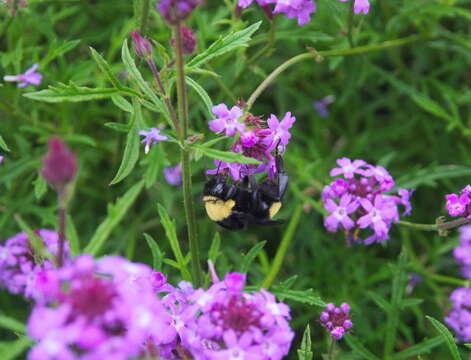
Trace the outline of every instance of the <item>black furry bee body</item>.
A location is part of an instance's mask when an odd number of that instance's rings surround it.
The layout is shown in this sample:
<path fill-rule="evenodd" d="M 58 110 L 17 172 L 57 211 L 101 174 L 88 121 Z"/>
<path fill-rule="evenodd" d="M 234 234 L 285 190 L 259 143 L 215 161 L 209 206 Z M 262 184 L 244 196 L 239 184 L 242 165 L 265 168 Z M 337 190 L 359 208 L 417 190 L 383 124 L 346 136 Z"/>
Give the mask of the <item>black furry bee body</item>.
<path fill-rule="evenodd" d="M 263 225 L 278 224 L 283 222 L 271 219 L 279 212 L 282 205 L 282 200 L 287 188 L 288 182 L 288 176 L 284 171 L 283 162 L 281 156 L 277 156 L 276 161 L 277 173 L 274 180 L 266 179 L 258 183 L 253 175 L 246 177 L 241 184 L 235 184 L 229 183 L 227 174 L 215 174 L 205 185 L 203 196 L 203 200 L 208 217 L 224 228 L 233 231 L 239 231 L 247 229 L 251 225 L 259 224 Z"/>

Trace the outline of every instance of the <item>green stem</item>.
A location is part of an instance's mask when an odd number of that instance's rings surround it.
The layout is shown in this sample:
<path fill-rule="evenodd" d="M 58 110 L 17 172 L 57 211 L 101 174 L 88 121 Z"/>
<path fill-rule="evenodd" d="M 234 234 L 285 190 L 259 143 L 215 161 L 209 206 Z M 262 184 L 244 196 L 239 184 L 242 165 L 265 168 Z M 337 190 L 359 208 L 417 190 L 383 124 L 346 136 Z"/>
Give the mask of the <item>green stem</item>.
<path fill-rule="evenodd" d="M 408 227 L 419 230 L 426 231 L 430 231 L 447 230 L 462 226 L 471 223 L 471 221 L 465 218 L 459 218 L 459 219 L 448 222 L 433 224 L 422 224 L 414 223 L 402 220 L 397 223 L 403 226 Z"/>
<path fill-rule="evenodd" d="M 188 148 L 185 147 L 181 149 L 183 190 L 184 204 L 187 226 L 188 238 L 191 256 L 193 285 L 197 287 L 201 286 L 203 277 L 199 257 L 199 251 L 197 235 L 195 214 L 192 193 L 192 185 L 191 170 L 190 153 Z M 185 76 L 183 48 L 183 43 L 181 33 L 181 25 L 179 21 L 175 27 L 175 47 L 176 75 L 177 79 L 176 83 L 178 100 L 178 115 L 180 123 L 180 128 L 179 135 L 180 141 L 183 145 L 188 135 L 188 126 L 189 128 L 187 94 Z"/>
<path fill-rule="evenodd" d="M 301 54 L 289 59 L 275 69 L 256 89 L 252 94 L 247 102 L 248 109 L 250 109 L 253 104 L 265 89 L 282 73 L 287 69 L 296 64 L 305 60 L 311 59 L 315 59 L 318 61 L 322 61 L 324 57 L 342 56 L 346 56 L 359 54 L 377 51 L 393 47 L 402 46 L 425 38 L 424 36 L 418 35 L 413 35 L 408 37 L 388 41 L 378 44 L 362 46 L 352 48 L 321 51 L 314 51 L 312 50 L 307 53 Z"/>
<path fill-rule="evenodd" d="M 291 243 L 300 220 L 302 213 L 303 209 L 303 205 L 298 205 L 290 221 L 286 230 L 283 235 L 281 242 L 278 248 L 270 270 L 263 282 L 261 286 L 263 288 L 268 289 L 271 285 L 275 279 L 279 272 L 284 260 L 287 251 Z"/>
<path fill-rule="evenodd" d="M 261 57 L 265 55 L 266 56 L 270 55 L 271 52 L 275 43 L 276 37 L 276 17 L 271 21 L 270 26 L 270 30 L 268 39 L 266 45 L 255 54 L 248 62 L 249 65 L 256 63 Z"/>
<path fill-rule="evenodd" d="M 149 15 L 150 5 L 150 0 L 140 0 L 141 4 L 140 5 L 138 22 L 139 20 L 139 30 L 142 36 L 145 36 L 147 31 L 147 27 Z"/>
<path fill-rule="evenodd" d="M 327 358 L 328 360 L 332 360 L 333 358 L 334 349 L 335 345 L 335 339 L 332 337 L 330 337 L 330 344 L 328 353 Z"/>
<path fill-rule="evenodd" d="M 350 5 L 350 11 L 348 17 L 348 39 L 350 47 L 353 48 L 354 46 L 353 36 L 353 32 L 354 12 L 354 6 L 355 2 L 351 0 Z"/>
<path fill-rule="evenodd" d="M 64 259 L 65 240 L 66 222 L 66 194 L 65 189 L 58 189 L 58 220 L 59 224 L 58 231 L 58 249 L 56 261 L 57 267 L 62 267 Z"/>
<path fill-rule="evenodd" d="M 468 280 L 461 279 L 443 275 L 432 273 L 421 267 L 416 266 L 411 270 L 422 275 L 428 278 L 437 282 L 443 283 L 455 286 L 469 287 L 470 285 L 470 281 Z"/>

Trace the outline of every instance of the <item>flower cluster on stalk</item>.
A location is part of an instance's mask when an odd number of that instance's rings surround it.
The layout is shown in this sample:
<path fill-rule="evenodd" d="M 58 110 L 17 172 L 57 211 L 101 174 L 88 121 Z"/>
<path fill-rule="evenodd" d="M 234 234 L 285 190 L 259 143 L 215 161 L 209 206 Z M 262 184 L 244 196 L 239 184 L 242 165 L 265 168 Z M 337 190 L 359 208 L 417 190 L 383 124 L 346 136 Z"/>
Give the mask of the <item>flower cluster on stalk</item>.
<path fill-rule="evenodd" d="M 41 241 L 45 251 L 38 253 L 33 246 L 30 239 L 27 234 L 23 232 L 5 240 L 0 247 L 0 286 L 6 289 L 13 294 L 21 294 L 28 298 L 34 298 L 36 294 L 36 283 L 44 270 L 53 269 L 53 262 L 48 258 L 44 256 L 48 254 L 53 257 L 57 256 L 59 240 L 58 235 L 55 231 L 46 229 L 41 229 L 34 232 Z M 68 247 L 66 243 L 65 252 L 66 261 L 69 261 L 70 255 Z"/>
<path fill-rule="evenodd" d="M 187 18 L 196 7 L 200 4 L 202 0 L 159 0 L 156 5 L 157 9 L 166 20 L 171 24 L 175 24 Z"/>
<path fill-rule="evenodd" d="M 471 220 L 471 185 L 468 185 L 464 188 L 463 188 L 459 194 L 448 194 L 445 196 L 446 200 L 446 207 L 448 212 L 450 216 L 462 216 L 467 218 Z"/>
<path fill-rule="evenodd" d="M 220 104 L 212 108 L 213 113 L 217 118 L 209 121 L 209 126 L 210 130 L 221 135 L 235 137 L 235 141 L 230 151 L 261 161 L 262 163 L 258 165 L 248 164 L 242 164 L 234 162 L 215 161 L 216 168 L 207 171 L 208 174 L 214 174 L 224 172 L 229 173 L 234 180 L 238 181 L 244 177 L 253 174 L 264 172 L 268 173 L 269 178 L 273 178 L 276 173 L 275 155 L 284 153 L 291 137 L 289 130 L 297 119 L 288 111 L 281 121 L 273 114 L 265 121 L 261 117 L 250 114 L 245 114 L 243 110 L 238 106 L 234 106 L 230 109 L 224 104 Z"/>
<path fill-rule="evenodd" d="M 461 226 L 459 230 L 460 232 L 460 245 L 453 249 L 453 254 L 455 259 L 461 266 L 461 272 L 464 277 L 471 280 L 471 225 Z"/>
<path fill-rule="evenodd" d="M 454 290 L 450 297 L 450 301 L 452 302 L 452 309 L 445 318 L 445 321 L 448 326 L 453 329 L 458 338 L 459 341 L 470 342 L 471 340 L 471 288 L 461 287 L 455 290 Z"/>
<path fill-rule="evenodd" d="M 326 305 L 325 310 L 321 313 L 320 318 L 321 325 L 328 331 L 331 336 L 337 340 L 342 339 L 345 333 L 350 332 L 353 324 L 350 318 L 350 307 L 347 303 L 343 303 L 337 308 L 332 302 Z"/>
<path fill-rule="evenodd" d="M 351 240 L 351 230 L 353 234 L 353 241 L 357 243 L 361 229 L 369 229 L 371 234 L 364 239 L 364 243 L 368 245 L 377 242 L 383 242 L 389 239 L 389 231 L 392 223 L 399 221 L 399 214 L 398 205 L 402 205 L 404 209 L 403 215 L 408 215 L 411 211 L 410 197 L 412 192 L 404 189 L 398 189 L 398 196 L 389 194 L 393 189 L 395 184 L 393 178 L 384 167 L 371 165 L 362 160 L 351 161 L 347 158 L 341 158 L 336 161 L 340 167 L 331 169 L 330 176 L 339 176 L 323 189 L 322 198 L 325 208 L 329 213 L 324 222 L 326 229 L 332 232 L 340 228 L 344 230 L 348 236 L 347 239 Z"/>

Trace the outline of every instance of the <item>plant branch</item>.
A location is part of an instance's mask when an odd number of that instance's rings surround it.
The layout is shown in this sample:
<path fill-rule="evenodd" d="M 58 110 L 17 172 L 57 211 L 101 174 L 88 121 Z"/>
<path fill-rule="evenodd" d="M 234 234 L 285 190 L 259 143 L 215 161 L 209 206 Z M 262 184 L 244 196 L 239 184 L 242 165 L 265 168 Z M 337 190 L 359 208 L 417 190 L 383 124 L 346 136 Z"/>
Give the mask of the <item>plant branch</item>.
<path fill-rule="evenodd" d="M 413 228 L 418 230 L 427 231 L 432 231 L 447 230 L 462 226 L 462 225 L 471 224 L 471 221 L 465 218 L 460 218 L 452 221 L 433 224 L 422 224 L 416 223 L 400 220 L 398 224 L 406 227 Z"/>

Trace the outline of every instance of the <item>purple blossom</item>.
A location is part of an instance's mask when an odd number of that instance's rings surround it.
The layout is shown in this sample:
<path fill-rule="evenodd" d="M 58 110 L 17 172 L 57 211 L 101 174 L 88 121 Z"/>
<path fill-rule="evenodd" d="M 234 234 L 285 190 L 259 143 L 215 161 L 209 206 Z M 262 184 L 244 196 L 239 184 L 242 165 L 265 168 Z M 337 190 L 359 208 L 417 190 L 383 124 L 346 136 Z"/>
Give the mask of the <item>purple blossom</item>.
<path fill-rule="evenodd" d="M 27 298 L 36 298 L 36 284 L 42 271 L 53 268 L 53 264 L 48 258 L 44 258 L 40 264 L 38 261 L 41 256 L 34 251 L 27 234 L 22 232 L 6 240 L 0 247 L 0 287 L 6 288 L 10 292 L 14 294 L 22 294 Z M 58 235 L 55 231 L 46 229 L 41 229 L 34 232 L 43 242 L 45 250 L 54 256 L 57 256 L 58 248 Z M 66 262 L 70 260 L 70 255 L 67 243 L 65 245 Z"/>
<path fill-rule="evenodd" d="M 450 297 L 450 301 L 452 302 L 452 309 L 445 318 L 445 322 L 455 333 L 459 341 L 466 342 L 471 341 L 471 288 L 466 288 L 462 287 L 453 291 Z"/>
<path fill-rule="evenodd" d="M 0 156 L 0 164 L 2 164 L 4 160 L 4 156 Z"/>
<path fill-rule="evenodd" d="M 152 52 L 152 46 L 151 42 L 147 39 L 142 37 L 138 31 L 136 30 L 130 32 L 131 35 L 133 39 L 133 43 L 136 54 L 140 57 L 147 57 L 151 56 Z"/>
<path fill-rule="evenodd" d="M 82 255 L 61 269 L 50 270 L 54 275 L 48 277 L 48 287 L 42 287 L 44 301 L 36 304 L 28 322 L 28 335 L 38 342 L 29 353 L 29 360 L 70 359 L 126 359 L 139 356 L 143 353 L 143 344 L 150 339 L 157 345 L 170 343 L 175 338 L 175 331 L 171 324 L 171 318 L 158 298 L 154 294 L 151 278 L 153 271 L 145 265 L 131 263 L 124 258 L 116 257 L 107 257 L 95 262 L 91 256 Z"/>
<path fill-rule="evenodd" d="M 157 9 L 166 20 L 171 24 L 175 24 L 180 21 L 188 17 L 191 13 L 201 2 L 201 0 L 159 0 L 156 5 Z"/>
<path fill-rule="evenodd" d="M 316 3 L 312 0 L 278 0 L 275 6 L 274 13 L 284 13 L 286 17 L 291 18 L 297 18 L 299 26 L 302 26 L 311 21 L 310 15 L 316 11 Z"/>
<path fill-rule="evenodd" d="M 8 75 L 4 76 L 4 81 L 11 82 L 19 82 L 18 87 L 25 87 L 29 85 L 35 85 L 37 86 L 41 84 L 42 79 L 43 75 L 35 71 L 39 68 L 39 64 L 33 64 L 25 73 L 17 75 Z"/>
<path fill-rule="evenodd" d="M 52 186 L 59 190 L 62 189 L 75 178 L 77 170 L 77 165 L 76 156 L 69 150 L 64 142 L 59 137 L 52 137 L 48 143 L 48 152 L 43 159 L 43 166 L 41 170 L 41 173 L 45 180 Z"/>
<path fill-rule="evenodd" d="M 153 145 L 157 145 L 160 141 L 164 141 L 168 139 L 168 137 L 160 134 L 160 130 L 156 128 L 151 128 L 150 131 L 145 131 L 143 130 L 139 131 L 139 135 L 144 136 L 144 138 L 141 142 L 141 143 L 145 143 L 145 154 L 147 154 L 150 150 L 150 146 Z"/>
<path fill-rule="evenodd" d="M 181 164 L 177 164 L 176 166 L 172 167 L 168 167 L 164 168 L 164 175 L 166 180 L 168 184 L 175 186 L 180 186 L 182 182 L 182 168 Z"/>
<path fill-rule="evenodd" d="M 239 122 L 238 119 L 243 116 L 243 112 L 238 106 L 234 106 L 229 110 L 225 104 L 220 104 L 213 107 L 212 111 L 217 117 L 216 119 L 209 121 L 209 126 L 210 130 L 214 132 L 219 133 L 225 132 L 225 136 L 232 136 L 239 132 L 244 131 L 245 127 L 244 123 Z"/>
<path fill-rule="evenodd" d="M 263 143 L 267 146 L 267 152 L 272 152 L 276 147 L 283 149 L 288 145 L 289 140 L 291 137 L 289 130 L 293 125 L 296 120 L 295 116 L 291 116 L 291 112 L 287 112 L 284 117 L 280 122 L 276 116 L 272 114 L 267 121 L 268 126 L 271 131 L 271 133 L 263 139 Z"/>
<path fill-rule="evenodd" d="M 242 164 L 241 164 L 234 162 L 226 162 L 218 160 L 213 161 L 217 167 L 215 169 L 211 169 L 206 171 L 206 174 L 209 174 L 214 175 L 222 172 L 227 171 L 235 181 L 239 181 L 241 179 L 242 175 Z"/>
<path fill-rule="evenodd" d="M 354 13 L 357 14 L 363 13 L 366 14 L 369 12 L 370 6 L 369 0 L 354 0 Z M 350 0 L 339 0 L 343 2 L 349 1 Z"/>
<path fill-rule="evenodd" d="M 195 52 L 197 44 L 197 40 L 192 30 L 193 29 L 187 28 L 189 27 L 182 26 L 181 28 L 182 46 L 184 55 L 185 54 L 191 54 Z M 175 47 L 176 41 L 176 39 L 172 38 L 171 42 Z"/>
<path fill-rule="evenodd" d="M 328 95 L 321 99 L 322 100 L 316 101 L 313 105 L 314 107 L 318 112 L 321 117 L 327 117 L 329 114 L 328 110 L 328 106 L 335 101 L 335 97 L 332 95 Z"/>
<path fill-rule="evenodd" d="M 460 245 L 454 248 L 453 251 L 454 258 L 456 259 L 457 263 L 461 265 L 461 272 L 466 279 L 471 279 L 471 225 L 461 226 L 459 230 L 460 232 Z"/>
<path fill-rule="evenodd" d="M 321 313 L 320 318 L 321 325 L 328 330 L 331 336 L 337 340 L 342 339 L 345 333 L 350 332 L 353 325 L 349 314 L 350 310 L 350 306 L 346 303 L 342 303 L 339 307 L 335 307 L 334 303 L 330 303 L 326 305 L 325 311 Z"/>
<path fill-rule="evenodd" d="M 467 185 L 464 189 L 461 190 L 460 194 L 448 194 L 445 196 L 446 200 L 446 207 L 448 212 L 450 216 L 456 216 L 461 215 L 471 219 L 471 197 L 470 199 L 471 191 L 471 186 Z"/>
<path fill-rule="evenodd" d="M 351 160 L 347 158 L 341 158 L 336 161 L 340 168 L 335 168 L 330 171 L 331 176 L 343 176 L 333 180 L 330 184 L 324 187 L 321 196 L 325 207 L 329 212 L 324 223 L 328 231 L 335 231 L 342 218 L 346 223 L 342 223 L 343 227 L 347 231 L 346 235 L 349 240 L 349 230 L 353 230 L 354 241 L 358 240 L 359 230 L 364 229 L 372 230 L 372 234 L 365 239 L 364 243 L 368 245 L 374 242 L 387 241 L 391 224 L 399 221 L 398 205 L 404 206 L 403 215 L 409 215 L 412 209 L 410 199 L 413 191 L 402 189 L 397 190 L 399 196 L 387 194 L 394 186 L 394 180 L 387 170 L 381 166 L 373 166 L 362 160 Z M 341 202 L 347 200 L 351 207 L 347 213 Z M 355 208 L 352 204 L 357 204 Z"/>
<path fill-rule="evenodd" d="M 326 210 L 330 212 L 330 216 L 326 217 L 324 224 L 329 231 L 334 231 L 338 229 L 339 224 L 342 224 L 343 228 L 348 230 L 354 226 L 354 222 L 352 220 L 348 215 L 354 212 L 358 207 L 358 203 L 355 201 L 351 202 L 352 198 L 349 194 L 344 194 L 341 198 L 339 204 L 336 204 L 333 200 L 329 199 L 323 204 Z"/>

